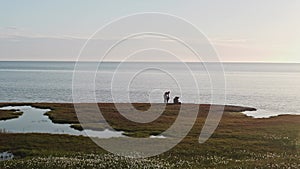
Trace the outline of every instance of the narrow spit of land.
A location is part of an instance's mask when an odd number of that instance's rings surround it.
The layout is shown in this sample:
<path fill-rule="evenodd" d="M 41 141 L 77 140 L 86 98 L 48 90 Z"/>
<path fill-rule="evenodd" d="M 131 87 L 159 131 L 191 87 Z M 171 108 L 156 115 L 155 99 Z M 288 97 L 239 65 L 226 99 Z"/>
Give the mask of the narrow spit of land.
<path fill-rule="evenodd" d="M 23 112 L 18 111 L 20 110 L 0 110 L 0 120 L 8 120 L 20 117 L 23 113 Z"/>

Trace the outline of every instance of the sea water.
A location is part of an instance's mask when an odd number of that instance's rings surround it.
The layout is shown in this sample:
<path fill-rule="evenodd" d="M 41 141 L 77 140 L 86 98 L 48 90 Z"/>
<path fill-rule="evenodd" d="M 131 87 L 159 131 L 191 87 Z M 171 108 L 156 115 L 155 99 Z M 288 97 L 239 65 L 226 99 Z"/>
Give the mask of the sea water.
<path fill-rule="evenodd" d="M 209 73 L 204 65 L 208 65 L 211 67 L 217 66 L 221 63 L 154 63 L 156 62 L 148 63 L 141 62 L 133 63 L 105 62 L 104 63 L 86 62 L 80 64 L 80 70 L 76 69 L 80 80 L 73 83 L 74 68 L 76 68 L 76 62 L 0 62 L 0 102 L 72 102 L 72 86 L 77 85 L 76 90 L 80 90 L 87 91 L 94 94 L 87 94 L 84 92 L 75 99 L 81 102 L 90 102 L 94 101 L 101 102 L 163 102 L 163 92 L 167 91 L 171 91 L 171 102 L 173 97 L 178 96 L 183 103 L 208 103 L 223 104 L 223 102 L 215 102 L 212 97 L 216 96 L 226 94 L 225 104 L 247 106 L 256 108 L 262 112 L 267 112 L 275 115 L 282 114 L 300 114 L 300 64 L 260 63 L 223 63 L 224 72 L 218 72 L 224 76 L 225 82 L 224 89 L 223 87 L 212 90 L 211 78 L 210 73 L 214 73 L 212 68 Z M 94 84 L 87 84 L 86 78 L 94 78 Z"/>

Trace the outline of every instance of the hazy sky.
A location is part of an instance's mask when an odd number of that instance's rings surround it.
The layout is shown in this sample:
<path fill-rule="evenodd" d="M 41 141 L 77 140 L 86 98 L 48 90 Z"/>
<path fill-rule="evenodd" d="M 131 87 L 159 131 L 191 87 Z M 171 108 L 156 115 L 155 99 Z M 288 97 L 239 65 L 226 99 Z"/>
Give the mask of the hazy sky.
<path fill-rule="evenodd" d="M 97 0 L 53 0 L 49 1 L 29 0 L 25 1 L 9 0 L 0 0 L 0 60 L 76 60 L 79 51 L 86 39 L 102 26 L 111 21 L 120 17 L 131 14 L 141 12 L 160 12 L 167 13 L 184 18 L 198 27 L 210 40 L 215 46 L 219 54 L 222 61 L 281 62 L 300 62 L 300 0 L 250 0 L 246 1 L 238 0 L 196 0 L 192 1 L 160 0 L 145 1 L 137 0 L 125 0 L 119 1 L 109 0 L 105 1 Z M 193 61 L 187 56 L 186 61 Z M 93 60 L 92 53 L 90 60 Z"/>

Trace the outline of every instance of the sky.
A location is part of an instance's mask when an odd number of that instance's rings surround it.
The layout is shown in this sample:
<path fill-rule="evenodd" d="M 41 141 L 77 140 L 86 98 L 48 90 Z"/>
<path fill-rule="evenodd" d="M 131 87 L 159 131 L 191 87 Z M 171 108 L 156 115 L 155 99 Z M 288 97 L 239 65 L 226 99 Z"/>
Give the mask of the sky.
<path fill-rule="evenodd" d="M 121 17 L 137 13 L 150 12 L 164 13 L 180 17 L 197 27 L 209 40 L 211 44 L 215 47 L 221 61 L 226 62 L 300 62 L 300 0 L 250 0 L 246 1 L 236 0 L 192 0 L 188 1 L 180 0 L 154 0 L 150 1 L 132 0 L 125 0 L 121 1 L 111 0 L 62 0 L 41 1 L 37 0 L 18 1 L 16 0 L 0 0 L 0 60 L 5 61 L 11 60 L 24 61 L 28 60 L 41 61 L 73 61 L 77 59 L 80 50 L 90 36 L 94 34 L 98 29 L 111 22 Z M 115 37 L 113 35 L 105 37 L 89 54 L 91 55 L 85 60 L 98 60 L 97 50 L 103 48 Z M 165 57 L 158 52 L 152 52 L 145 54 L 141 54 L 141 58 L 150 57 L 154 61 L 158 60 Z M 117 61 L 122 59 L 121 55 L 127 48 L 123 48 L 112 58 L 108 58 L 108 60 Z M 196 61 L 186 53 L 178 51 L 179 54 L 183 56 L 184 61 Z M 146 38 L 135 39 L 135 42 L 131 45 L 143 44 Z M 171 41 L 165 41 L 161 46 L 172 46 Z M 135 28 L 140 25 L 136 22 Z M 176 51 L 176 44 L 173 47 Z M 152 36 L 151 40 L 155 40 Z"/>

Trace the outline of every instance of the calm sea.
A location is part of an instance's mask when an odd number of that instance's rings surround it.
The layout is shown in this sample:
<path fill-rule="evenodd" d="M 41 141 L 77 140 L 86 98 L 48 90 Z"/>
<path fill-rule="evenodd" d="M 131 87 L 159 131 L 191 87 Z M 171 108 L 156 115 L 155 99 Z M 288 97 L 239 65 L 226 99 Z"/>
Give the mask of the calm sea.
<path fill-rule="evenodd" d="M 86 62 L 81 64 L 79 76 L 81 80 L 76 83 L 79 89 L 94 91 L 95 89 L 96 97 L 91 99 L 89 95 L 83 94 L 78 98 L 83 102 L 89 102 L 95 100 L 99 102 L 163 102 L 163 91 L 171 90 L 171 97 L 180 96 L 181 101 L 187 103 L 211 103 L 211 80 L 208 73 L 203 65 L 199 63 L 188 63 L 184 65 L 180 63 L 128 63 L 106 62 L 99 65 L 98 74 L 93 69 L 97 63 Z M 224 69 L 224 76 L 226 80 L 226 99 L 225 104 L 240 105 L 248 106 L 257 108 L 262 111 L 267 111 L 277 113 L 287 113 L 300 114 L 300 64 L 229 63 L 223 63 Z M 75 62 L 0 62 L 0 102 L 72 102 L 72 83 L 73 73 Z M 85 79 L 93 76 L 95 79 L 95 86 L 88 84 Z M 221 87 L 213 92 L 216 95 L 224 93 Z M 208 63 L 212 66 L 216 63 Z M 198 89 L 194 87 L 197 83 Z M 188 66 L 191 70 L 187 69 Z"/>

